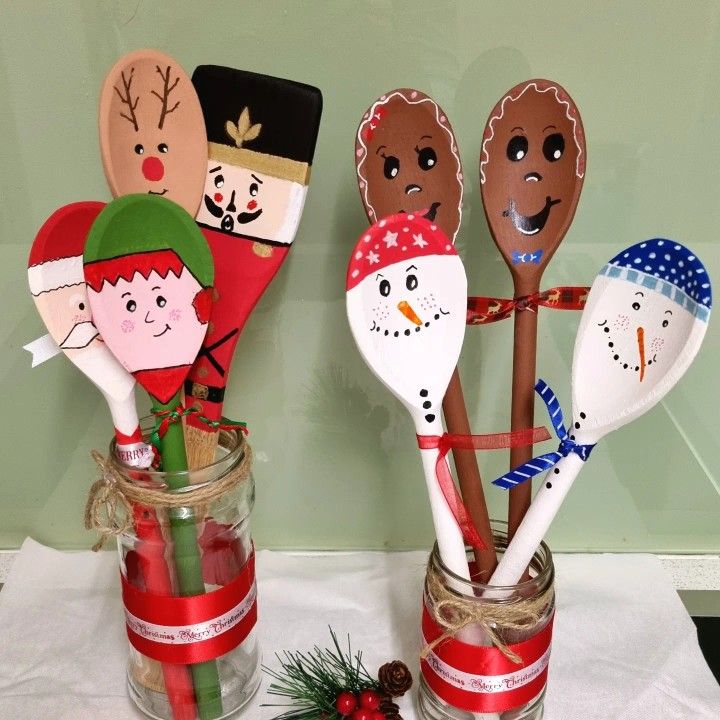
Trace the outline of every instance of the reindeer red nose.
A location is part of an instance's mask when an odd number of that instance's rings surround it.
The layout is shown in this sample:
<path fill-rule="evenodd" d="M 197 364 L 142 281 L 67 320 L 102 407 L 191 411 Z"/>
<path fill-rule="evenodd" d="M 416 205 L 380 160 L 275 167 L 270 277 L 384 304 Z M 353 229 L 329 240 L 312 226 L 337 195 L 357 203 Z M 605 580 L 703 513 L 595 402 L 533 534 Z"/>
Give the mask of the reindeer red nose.
<path fill-rule="evenodd" d="M 158 158 L 153 156 L 149 156 L 142 162 L 142 171 L 145 178 L 150 181 L 157 181 L 162 179 L 164 175 L 164 167 L 162 161 Z"/>

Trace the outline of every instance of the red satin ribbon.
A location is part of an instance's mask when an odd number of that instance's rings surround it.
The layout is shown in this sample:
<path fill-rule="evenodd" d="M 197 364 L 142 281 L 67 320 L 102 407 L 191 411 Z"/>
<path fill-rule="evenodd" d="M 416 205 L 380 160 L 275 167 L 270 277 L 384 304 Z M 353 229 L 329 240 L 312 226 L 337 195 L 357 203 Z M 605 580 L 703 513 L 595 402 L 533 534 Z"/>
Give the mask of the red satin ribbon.
<path fill-rule="evenodd" d="M 131 585 L 121 574 L 122 592 L 125 610 L 143 622 L 167 628 L 160 634 L 174 634 L 174 629 L 180 627 L 212 624 L 209 629 L 192 642 L 178 643 L 161 642 L 152 639 L 155 630 L 149 627 L 141 634 L 126 624 L 127 634 L 130 642 L 140 653 L 164 663 L 192 664 L 215 659 L 237 647 L 248 635 L 257 622 L 257 601 L 253 598 L 252 605 L 239 622 L 235 622 L 232 616 L 224 624 L 220 622 L 220 618 L 239 606 L 255 591 L 255 556 L 253 551 L 243 569 L 231 583 L 212 592 L 189 597 L 169 597 L 145 592 Z"/>
<path fill-rule="evenodd" d="M 446 501 L 463 535 L 465 542 L 475 548 L 483 550 L 487 549 L 468 513 L 451 475 L 446 459 L 448 452 L 452 449 L 477 450 L 493 450 L 532 445 L 550 438 L 549 432 L 543 427 L 508 432 L 481 435 L 445 434 L 441 436 L 433 435 L 416 435 L 419 449 L 439 449 L 435 467 L 437 480 Z"/>
<path fill-rule="evenodd" d="M 442 642 L 433 649 L 428 658 L 421 661 L 421 670 L 424 679 L 437 696 L 452 706 L 469 712 L 490 713 L 504 712 L 523 706 L 539 695 L 546 683 L 554 615 L 545 628 L 530 639 L 508 647 L 523 659 L 521 664 L 516 664 L 495 647 L 479 647 L 451 638 Z M 422 621 L 423 636 L 428 644 L 443 635 L 443 631 L 424 605 Z"/>
<path fill-rule="evenodd" d="M 516 311 L 525 311 L 536 312 L 539 306 L 562 310 L 583 310 L 590 287 L 568 286 L 558 286 L 544 291 L 513 299 L 474 296 L 468 297 L 466 323 L 470 325 L 488 324 L 509 318 Z"/>

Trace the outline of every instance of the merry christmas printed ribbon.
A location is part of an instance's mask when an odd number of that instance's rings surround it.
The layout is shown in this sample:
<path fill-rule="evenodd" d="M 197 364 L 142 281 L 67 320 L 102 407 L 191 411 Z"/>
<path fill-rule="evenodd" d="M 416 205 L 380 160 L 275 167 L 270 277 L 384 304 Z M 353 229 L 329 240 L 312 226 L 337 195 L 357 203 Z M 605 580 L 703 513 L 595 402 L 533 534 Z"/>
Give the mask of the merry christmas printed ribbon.
<path fill-rule="evenodd" d="M 491 323 L 509 318 L 516 311 L 526 311 L 536 312 L 539 306 L 561 310 L 583 310 L 590 287 L 558 286 L 544 291 L 513 299 L 472 296 L 468 297 L 467 320 L 467 325 L 478 325 Z"/>
<path fill-rule="evenodd" d="M 473 523 L 452 478 L 446 459 L 447 454 L 451 449 L 474 450 L 493 450 L 532 445 L 551 438 L 545 427 L 539 427 L 518 431 L 480 435 L 444 434 L 440 436 L 436 435 L 416 435 L 419 449 L 439 449 L 435 467 L 436 478 L 446 501 L 463 535 L 465 542 L 474 548 L 486 549 L 485 545 Z"/>
<path fill-rule="evenodd" d="M 510 489 L 551 468 L 563 457 L 567 456 L 571 453 L 576 453 L 584 462 L 588 459 L 595 445 L 583 445 L 575 442 L 574 436 L 570 435 L 565 427 L 563 414 L 558 401 L 554 393 L 544 381 L 540 379 L 535 386 L 535 390 L 545 402 L 550 418 L 560 443 L 557 451 L 540 455 L 521 465 L 499 478 L 493 481 L 493 484 L 505 489 Z"/>
<path fill-rule="evenodd" d="M 145 592 L 132 585 L 121 575 L 123 600 L 125 609 L 127 635 L 132 646 L 142 654 L 164 663 L 193 664 L 215 659 L 232 650 L 245 640 L 257 622 L 257 591 L 255 577 L 255 556 L 253 551 L 244 568 L 231 583 L 214 591 L 201 595 L 186 597 L 161 596 Z"/>
<path fill-rule="evenodd" d="M 546 683 L 552 636 L 554 614 L 545 628 L 528 640 L 507 646 L 511 651 L 522 659 L 520 664 L 515 663 L 496 647 L 470 645 L 451 637 L 435 646 L 421 662 L 421 671 L 425 681 L 438 697 L 452 706 L 469 712 L 488 713 L 504 712 L 527 704 L 541 693 Z M 430 644 L 445 632 L 432 617 L 427 605 L 423 605 L 422 632 L 426 644 Z"/>

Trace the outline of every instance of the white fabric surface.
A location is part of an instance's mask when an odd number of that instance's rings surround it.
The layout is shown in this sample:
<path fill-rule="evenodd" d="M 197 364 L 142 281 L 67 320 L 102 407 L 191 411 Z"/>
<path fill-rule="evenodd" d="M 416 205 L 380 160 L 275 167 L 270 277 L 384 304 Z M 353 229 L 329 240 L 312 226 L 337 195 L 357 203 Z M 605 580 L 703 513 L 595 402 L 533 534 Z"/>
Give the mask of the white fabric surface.
<path fill-rule="evenodd" d="M 546 720 L 719 720 L 720 690 L 701 655 L 692 622 L 656 558 L 643 555 L 561 555 L 556 557 L 558 603 L 545 716 Z M 0 720 L 135 720 L 142 717 L 125 695 L 126 645 L 115 553 L 62 553 L 27 539 L 15 561 L 0 597 Z M 362 650 L 365 664 L 372 673 L 386 660 L 403 658 L 417 678 L 421 584 L 426 556 L 423 552 L 304 555 L 259 551 L 257 560 L 261 641 L 266 664 L 276 667 L 274 653 L 286 649 L 304 650 L 329 644 L 328 624 L 341 636 L 350 633 L 354 650 Z M 268 720 L 280 711 L 259 705 L 276 700 L 266 694 L 266 678 L 258 694 L 240 715 L 243 720 Z M 401 712 L 405 720 L 416 719 L 412 696 L 401 699 Z"/>

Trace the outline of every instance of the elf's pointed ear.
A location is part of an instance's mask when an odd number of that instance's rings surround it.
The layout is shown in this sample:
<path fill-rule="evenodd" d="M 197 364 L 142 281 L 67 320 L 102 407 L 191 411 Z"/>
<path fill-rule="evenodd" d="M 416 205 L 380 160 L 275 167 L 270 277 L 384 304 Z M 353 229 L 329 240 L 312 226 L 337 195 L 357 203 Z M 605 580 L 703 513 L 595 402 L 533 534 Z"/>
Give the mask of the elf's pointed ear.
<path fill-rule="evenodd" d="M 209 322 L 211 313 L 213 289 L 212 287 L 207 287 L 199 291 L 193 300 L 193 304 L 198 320 L 201 324 L 206 324 Z"/>

